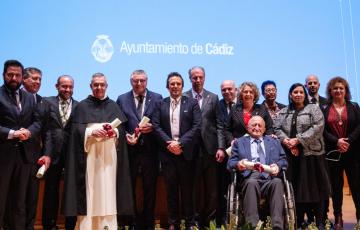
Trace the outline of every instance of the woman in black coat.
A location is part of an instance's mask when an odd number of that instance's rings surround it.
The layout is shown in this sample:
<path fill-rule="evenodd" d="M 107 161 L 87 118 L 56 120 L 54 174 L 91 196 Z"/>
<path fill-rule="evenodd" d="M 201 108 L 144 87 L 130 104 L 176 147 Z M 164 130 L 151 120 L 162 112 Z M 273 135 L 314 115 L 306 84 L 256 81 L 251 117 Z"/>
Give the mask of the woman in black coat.
<path fill-rule="evenodd" d="M 360 109 L 358 104 L 350 101 L 351 97 L 348 82 L 341 77 L 334 77 L 327 83 L 327 95 L 329 102 L 323 109 L 325 120 L 325 125 L 324 136 L 328 153 L 335 150 L 336 152 L 327 157 L 333 159 L 328 161 L 329 165 L 329 171 L 332 190 L 332 197 L 335 220 L 335 229 L 343 229 L 342 211 L 343 191 L 344 180 L 343 175 L 344 170 L 347 176 L 355 207 L 356 207 L 356 215 L 357 221 L 359 224 L 360 214 L 360 154 L 359 150 L 360 134 Z"/>

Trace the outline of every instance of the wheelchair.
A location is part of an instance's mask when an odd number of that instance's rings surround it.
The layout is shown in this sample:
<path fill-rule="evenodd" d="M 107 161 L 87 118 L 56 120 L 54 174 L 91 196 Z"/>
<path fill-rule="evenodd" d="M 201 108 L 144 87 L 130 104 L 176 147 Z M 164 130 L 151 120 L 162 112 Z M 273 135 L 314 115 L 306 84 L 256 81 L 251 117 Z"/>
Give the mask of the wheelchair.
<path fill-rule="evenodd" d="M 238 172 L 233 171 L 231 177 L 231 183 L 228 187 L 227 200 L 227 218 L 228 230 L 242 229 L 242 228 L 246 223 L 244 214 L 243 210 L 242 199 L 242 195 L 239 188 L 240 182 Z M 296 213 L 294 193 L 293 188 L 291 183 L 287 180 L 285 170 L 281 170 L 283 185 L 284 183 L 284 192 L 283 196 L 284 202 L 284 229 L 295 230 L 297 225 L 296 220 Z M 265 222 L 266 218 L 269 214 L 268 208 L 265 199 L 261 199 L 259 206 L 259 214 L 260 220 Z"/>

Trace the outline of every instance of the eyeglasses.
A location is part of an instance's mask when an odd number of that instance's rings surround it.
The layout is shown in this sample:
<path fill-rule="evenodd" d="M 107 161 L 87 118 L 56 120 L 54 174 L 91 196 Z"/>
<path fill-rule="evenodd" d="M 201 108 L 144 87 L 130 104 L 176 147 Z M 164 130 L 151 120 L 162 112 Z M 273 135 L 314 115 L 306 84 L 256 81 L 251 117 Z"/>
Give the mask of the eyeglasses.
<path fill-rule="evenodd" d="M 135 84 L 143 84 L 147 81 L 144 79 L 132 79 L 132 82 Z"/>
<path fill-rule="evenodd" d="M 326 160 L 331 161 L 337 162 L 340 161 L 341 157 L 342 154 L 337 150 L 332 150 L 328 152 L 327 151 L 325 158 Z"/>
<path fill-rule="evenodd" d="M 276 88 L 272 88 L 270 89 L 265 89 L 266 94 L 267 93 L 275 92 L 278 90 Z"/>

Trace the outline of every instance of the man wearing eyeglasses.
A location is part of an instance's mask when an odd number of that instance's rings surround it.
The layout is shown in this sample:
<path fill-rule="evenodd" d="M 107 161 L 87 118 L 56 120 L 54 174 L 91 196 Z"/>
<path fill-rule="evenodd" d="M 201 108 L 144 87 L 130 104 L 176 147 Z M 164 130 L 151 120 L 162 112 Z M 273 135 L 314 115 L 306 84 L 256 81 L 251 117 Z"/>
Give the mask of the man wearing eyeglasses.
<path fill-rule="evenodd" d="M 278 113 L 281 109 L 285 107 L 286 106 L 278 102 L 276 102 L 277 95 L 277 91 L 276 84 L 275 82 L 271 80 L 267 80 L 262 83 L 261 88 L 262 94 L 265 100 L 263 101 L 262 105 L 264 105 L 267 109 L 270 115 L 273 120 L 275 119 Z"/>
<path fill-rule="evenodd" d="M 130 77 L 130 83 L 133 89 L 128 92 L 119 96 L 117 102 L 127 119 L 125 125 L 125 129 L 127 133 L 126 140 L 127 138 L 131 177 L 132 181 L 133 191 L 136 191 L 136 176 L 140 173 L 142 177 L 143 191 L 143 215 L 138 215 L 137 211 L 135 217 L 131 217 L 127 221 L 131 228 L 140 229 L 154 229 L 154 216 L 156 192 L 156 184 L 158 173 L 159 164 L 158 159 L 158 150 L 157 145 L 153 145 L 156 141 L 153 131 L 152 122 L 152 117 L 156 104 L 162 100 L 162 96 L 147 89 L 147 82 L 148 78 L 147 73 L 143 70 L 134 70 Z M 138 125 L 141 120 L 144 116 L 150 118 L 150 122 L 140 127 Z M 139 131 L 139 138 L 133 138 L 132 135 L 138 127 Z M 142 216 L 144 220 L 134 220 L 141 216 Z M 136 201 L 136 196 L 134 193 L 134 201 Z M 136 204 L 134 204 L 135 208 L 136 211 Z"/>

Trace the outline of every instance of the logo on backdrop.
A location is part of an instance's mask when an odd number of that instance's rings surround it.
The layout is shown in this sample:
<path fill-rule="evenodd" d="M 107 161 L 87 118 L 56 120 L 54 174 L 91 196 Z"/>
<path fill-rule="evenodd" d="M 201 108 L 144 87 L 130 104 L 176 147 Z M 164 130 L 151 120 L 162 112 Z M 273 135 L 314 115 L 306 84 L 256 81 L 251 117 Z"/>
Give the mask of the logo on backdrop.
<path fill-rule="evenodd" d="M 110 39 L 108 35 L 98 35 L 96 39 L 93 43 L 91 48 L 91 52 L 97 62 L 104 63 L 110 60 L 114 52 L 114 48 Z"/>
<path fill-rule="evenodd" d="M 120 53 L 128 56 L 141 55 L 186 55 L 209 56 L 231 56 L 235 55 L 235 47 L 233 44 L 216 42 L 205 42 L 201 43 L 193 42 L 195 43 L 173 42 L 168 42 L 164 41 L 160 42 L 150 42 L 146 41 L 137 43 L 126 41 L 121 41 L 117 49 Z M 97 62 L 103 63 L 107 62 L 111 59 L 114 52 L 114 47 L 108 35 L 102 35 L 97 35 L 96 39 L 93 43 L 91 48 L 91 52 Z"/>

